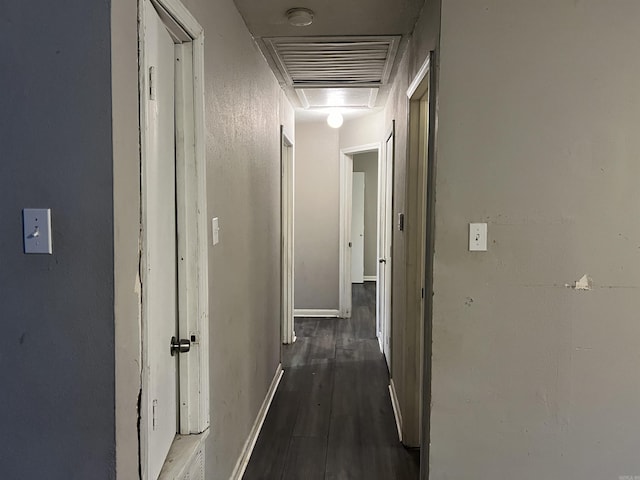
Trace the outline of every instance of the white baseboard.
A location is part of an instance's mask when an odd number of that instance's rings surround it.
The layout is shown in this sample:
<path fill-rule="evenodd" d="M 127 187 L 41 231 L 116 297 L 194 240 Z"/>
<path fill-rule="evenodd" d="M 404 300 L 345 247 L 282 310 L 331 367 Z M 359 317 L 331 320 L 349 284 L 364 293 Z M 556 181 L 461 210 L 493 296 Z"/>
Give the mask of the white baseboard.
<path fill-rule="evenodd" d="M 390 381 L 389 389 L 394 415 L 396 422 L 397 430 L 400 442 L 402 442 L 402 417 L 396 392 L 395 385 L 392 378 Z"/>
<path fill-rule="evenodd" d="M 241 480 L 244 474 L 267 414 L 281 379 L 284 372 L 280 363 L 277 368 L 271 384 L 266 396 L 255 420 L 254 424 L 246 441 L 244 447 L 232 473 L 230 480 Z"/>
<path fill-rule="evenodd" d="M 310 317 L 333 318 L 340 318 L 339 310 L 334 310 L 312 309 L 294 309 L 294 317 Z"/>
<path fill-rule="evenodd" d="M 376 282 L 377 280 L 377 276 L 364 276 L 364 281 L 367 282 Z"/>

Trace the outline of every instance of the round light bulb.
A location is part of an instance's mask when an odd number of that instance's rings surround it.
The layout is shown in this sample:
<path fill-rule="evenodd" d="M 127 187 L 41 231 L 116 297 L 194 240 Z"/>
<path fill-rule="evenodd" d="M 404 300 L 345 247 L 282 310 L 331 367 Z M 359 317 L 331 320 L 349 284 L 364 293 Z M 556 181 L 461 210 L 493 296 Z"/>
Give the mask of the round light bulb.
<path fill-rule="evenodd" d="M 327 118 L 327 121 L 328 125 L 332 128 L 339 128 L 342 126 L 343 122 L 343 116 L 339 113 L 335 112 L 330 114 Z"/>

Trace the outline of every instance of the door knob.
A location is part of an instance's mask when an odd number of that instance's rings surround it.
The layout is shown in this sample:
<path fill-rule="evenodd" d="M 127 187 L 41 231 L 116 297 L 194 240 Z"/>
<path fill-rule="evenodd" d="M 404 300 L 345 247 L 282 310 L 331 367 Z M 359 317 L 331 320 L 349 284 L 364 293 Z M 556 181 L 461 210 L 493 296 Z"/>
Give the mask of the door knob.
<path fill-rule="evenodd" d="M 171 339 L 170 348 L 171 356 L 173 356 L 177 353 L 186 353 L 190 351 L 191 344 L 190 340 L 186 339 L 182 339 L 178 340 L 174 335 Z"/>

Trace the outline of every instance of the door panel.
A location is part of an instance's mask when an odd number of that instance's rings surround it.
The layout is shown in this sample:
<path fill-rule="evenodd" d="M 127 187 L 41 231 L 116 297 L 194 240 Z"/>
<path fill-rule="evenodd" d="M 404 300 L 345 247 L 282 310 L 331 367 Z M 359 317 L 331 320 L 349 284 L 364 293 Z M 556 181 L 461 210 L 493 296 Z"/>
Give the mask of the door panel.
<path fill-rule="evenodd" d="M 147 321 L 148 339 L 147 351 L 148 371 L 148 478 L 155 479 L 159 474 L 177 430 L 177 357 L 172 357 L 170 351 L 170 338 L 177 334 L 176 199 L 175 184 L 175 123 L 174 90 L 175 86 L 174 43 L 151 3 L 145 0 L 145 61 L 150 83 L 149 88 L 147 146 L 144 172 L 146 189 L 145 196 L 146 278 L 145 288 L 147 297 L 145 317 Z"/>
<path fill-rule="evenodd" d="M 383 298 L 383 312 L 384 338 L 383 351 L 390 373 L 392 368 L 391 345 L 391 282 L 392 260 L 391 250 L 392 242 L 392 228 L 393 222 L 392 199 L 394 145 L 394 139 L 393 134 L 386 140 L 385 153 L 386 157 L 384 179 L 385 177 L 385 204 L 384 202 L 385 213 L 384 232 L 382 236 L 384 243 L 383 248 L 384 256 L 383 271 L 384 269 Z"/>
<path fill-rule="evenodd" d="M 352 244 L 351 255 L 351 277 L 352 283 L 364 283 L 364 231 L 365 187 L 365 174 L 361 172 L 354 172 L 352 182 L 352 204 L 351 227 L 351 240 Z"/>
<path fill-rule="evenodd" d="M 385 226 L 386 210 L 386 189 L 385 176 L 387 159 L 385 154 L 380 157 L 378 172 L 378 217 L 377 240 L 377 255 L 378 259 L 377 270 L 376 299 L 376 310 L 377 334 L 381 349 L 384 353 L 385 320 L 385 296 L 386 274 L 384 253 L 385 251 L 385 234 L 386 230 Z"/>

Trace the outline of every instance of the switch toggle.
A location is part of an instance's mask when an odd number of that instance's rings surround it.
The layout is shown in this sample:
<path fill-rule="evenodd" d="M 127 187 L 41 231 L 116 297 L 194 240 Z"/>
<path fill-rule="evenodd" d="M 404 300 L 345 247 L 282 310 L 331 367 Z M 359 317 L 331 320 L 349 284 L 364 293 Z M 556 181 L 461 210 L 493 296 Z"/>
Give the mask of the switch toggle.
<path fill-rule="evenodd" d="M 487 223 L 469 223 L 469 251 L 487 251 Z"/>
<path fill-rule="evenodd" d="M 218 217 L 214 217 L 216 218 L 212 218 L 212 242 L 214 246 L 218 244 L 219 242 L 219 233 L 220 229 L 219 225 L 219 221 Z"/>
<path fill-rule="evenodd" d="M 51 216 L 51 209 L 23 209 L 23 216 L 24 254 L 52 254 Z"/>

